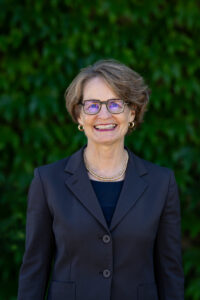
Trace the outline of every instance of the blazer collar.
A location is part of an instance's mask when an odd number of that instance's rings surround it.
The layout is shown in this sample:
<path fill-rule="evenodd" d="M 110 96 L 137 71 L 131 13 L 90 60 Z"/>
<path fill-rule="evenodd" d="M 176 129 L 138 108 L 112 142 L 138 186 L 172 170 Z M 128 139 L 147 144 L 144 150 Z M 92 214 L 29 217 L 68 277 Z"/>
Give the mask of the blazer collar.
<path fill-rule="evenodd" d="M 84 146 L 70 157 L 65 167 L 65 170 L 68 174 L 67 180 L 65 182 L 67 186 L 77 198 L 88 210 L 103 226 L 107 231 L 111 231 L 118 225 L 140 197 L 145 191 L 148 185 L 142 177 L 144 175 L 148 173 L 146 168 L 142 160 L 128 149 L 126 148 L 129 154 L 129 159 L 123 186 L 112 219 L 111 224 L 109 229 L 99 203 L 90 181 L 84 163 L 83 156 Z"/>

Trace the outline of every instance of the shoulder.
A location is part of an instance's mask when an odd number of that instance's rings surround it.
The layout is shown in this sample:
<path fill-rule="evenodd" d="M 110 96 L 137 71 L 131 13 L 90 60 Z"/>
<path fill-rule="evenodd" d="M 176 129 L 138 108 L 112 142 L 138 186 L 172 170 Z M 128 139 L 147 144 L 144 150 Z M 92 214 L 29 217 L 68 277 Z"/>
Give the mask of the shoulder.
<path fill-rule="evenodd" d="M 165 174 L 169 174 L 168 175 L 172 173 L 173 171 L 173 170 L 165 166 L 162 166 L 156 163 L 146 160 L 142 158 L 138 157 L 138 159 L 140 159 L 143 163 L 149 172 L 153 172 Z"/>
<path fill-rule="evenodd" d="M 173 170 L 169 168 L 164 166 L 160 166 L 160 165 L 144 159 L 132 153 L 132 156 L 136 167 L 140 176 L 142 176 L 145 181 L 151 186 L 157 189 L 158 190 L 162 190 L 164 194 L 165 192 L 163 191 L 167 191 L 170 189 L 177 189 L 177 185 L 175 175 Z"/>
<path fill-rule="evenodd" d="M 172 177 L 174 177 L 174 173 L 173 170 L 165 166 L 162 166 L 158 164 L 144 159 L 140 157 L 134 153 L 130 151 L 132 158 L 133 159 L 137 169 L 140 174 L 140 175 L 147 174 L 145 175 L 152 177 L 150 178 L 162 179 L 166 179 Z"/>
<path fill-rule="evenodd" d="M 66 165 L 68 160 L 70 156 L 68 157 L 66 157 L 57 161 L 48 164 L 37 166 L 34 171 L 35 176 L 37 173 L 42 174 L 56 174 L 56 172 L 63 169 L 64 171 L 65 165 Z"/>
<path fill-rule="evenodd" d="M 35 175 L 38 174 L 42 177 L 47 178 L 52 178 L 52 179 L 64 174 L 67 169 L 67 166 L 74 165 L 78 164 L 81 159 L 82 155 L 83 147 L 82 148 L 71 154 L 71 155 L 64 158 L 51 163 L 39 166 L 34 170 Z"/>

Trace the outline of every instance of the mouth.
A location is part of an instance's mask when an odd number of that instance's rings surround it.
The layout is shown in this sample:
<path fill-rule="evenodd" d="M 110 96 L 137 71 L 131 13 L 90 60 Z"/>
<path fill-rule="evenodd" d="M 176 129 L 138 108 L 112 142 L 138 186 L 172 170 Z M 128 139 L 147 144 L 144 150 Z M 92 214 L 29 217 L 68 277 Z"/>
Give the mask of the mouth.
<path fill-rule="evenodd" d="M 94 128 L 98 131 L 113 131 L 117 126 L 117 124 L 97 124 L 99 125 L 95 125 Z"/>

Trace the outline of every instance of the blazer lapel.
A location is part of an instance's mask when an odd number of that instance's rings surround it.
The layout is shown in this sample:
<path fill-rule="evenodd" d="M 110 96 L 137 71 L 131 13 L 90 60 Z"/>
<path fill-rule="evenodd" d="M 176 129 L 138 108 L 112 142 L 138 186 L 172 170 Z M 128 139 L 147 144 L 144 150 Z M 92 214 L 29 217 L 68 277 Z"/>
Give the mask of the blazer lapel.
<path fill-rule="evenodd" d="M 68 173 L 68 177 L 65 183 L 67 186 L 78 199 L 88 210 L 107 230 L 108 232 L 108 227 L 106 221 L 99 203 L 95 193 L 89 179 L 86 168 L 85 167 L 83 159 L 83 151 L 84 147 L 70 157 L 64 170 Z"/>
<path fill-rule="evenodd" d="M 83 153 L 84 147 L 70 157 L 66 165 L 65 170 L 68 174 L 67 180 L 64 182 L 67 186 L 72 192 L 76 197 L 84 206 L 97 220 L 107 231 L 111 231 L 118 225 L 128 212 L 135 204 L 146 190 L 148 185 L 142 177 L 147 171 L 141 159 L 127 149 L 129 153 L 129 160 L 128 164 L 125 178 L 121 193 L 117 203 L 117 205 L 113 215 L 110 227 L 109 229 L 97 198 L 89 179 L 84 163 L 83 158 Z"/>
<path fill-rule="evenodd" d="M 131 208 L 135 205 L 136 201 L 140 198 L 146 189 L 147 189 L 148 185 L 141 176 L 147 173 L 147 171 L 141 159 L 135 155 L 129 150 L 127 149 L 129 153 L 129 160 L 128 164 L 125 178 L 121 193 L 117 203 L 117 205 L 113 215 L 110 227 L 110 231 L 112 231 L 120 222 L 125 216 Z"/>

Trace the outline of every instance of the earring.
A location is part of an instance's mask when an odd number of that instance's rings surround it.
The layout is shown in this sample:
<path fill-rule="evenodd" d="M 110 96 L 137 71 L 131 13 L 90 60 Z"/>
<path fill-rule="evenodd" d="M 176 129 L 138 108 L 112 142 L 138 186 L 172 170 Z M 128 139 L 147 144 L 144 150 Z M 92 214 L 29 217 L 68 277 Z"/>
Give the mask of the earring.
<path fill-rule="evenodd" d="M 135 123 L 132 121 L 133 122 L 129 122 L 129 128 L 132 128 L 130 129 L 134 128 Z"/>
<path fill-rule="evenodd" d="M 80 124 L 78 126 L 78 130 L 80 131 L 84 131 L 84 127 Z"/>

